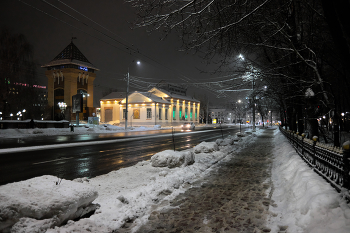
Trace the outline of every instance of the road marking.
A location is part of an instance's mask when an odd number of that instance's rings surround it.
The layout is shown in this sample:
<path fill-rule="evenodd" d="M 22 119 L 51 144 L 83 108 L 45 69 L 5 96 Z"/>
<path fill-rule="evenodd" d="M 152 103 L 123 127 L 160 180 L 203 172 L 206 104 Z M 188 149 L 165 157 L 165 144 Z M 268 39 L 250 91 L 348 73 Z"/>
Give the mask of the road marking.
<path fill-rule="evenodd" d="M 120 139 L 105 140 L 101 141 L 101 140 L 97 141 L 79 142 L 71 143 L 57 144 L 41 146 L 21 147 L 4 149 L 0 149 L 0 154 L 7 154 L 21 152 L 35 151 L 40 150 L 53 149 L 57 149 L 66 147 L 71 147 L 88 146 L 100 144 L 108 144 L 113 143 L 130 141 L 137 140 L 141 140 L 153 138 L 172 136 L 171 132 L 170 134 L 152 135 L 148 135 L 140 137 L 135 137 Z M 198 131 L 175 133 L 174 136 L 184 135 L 191 134 L 196 134 L 206 132 L 216 131 L 219 129 L 211 129 L 213 130 Z M 225 129 L 221 129 L 224 130 L 232 130 L 229 128 Z"/>
<path fill-rule="evenodd" d="M 75 157 L 71 157 L 67 158 L 63 158 L 54 160 L 46 161 L 35 163 L 31 164 L 34 165 L 46 163 L 54 162 L 59 161 L 66 160 L 74 158 Z"/>

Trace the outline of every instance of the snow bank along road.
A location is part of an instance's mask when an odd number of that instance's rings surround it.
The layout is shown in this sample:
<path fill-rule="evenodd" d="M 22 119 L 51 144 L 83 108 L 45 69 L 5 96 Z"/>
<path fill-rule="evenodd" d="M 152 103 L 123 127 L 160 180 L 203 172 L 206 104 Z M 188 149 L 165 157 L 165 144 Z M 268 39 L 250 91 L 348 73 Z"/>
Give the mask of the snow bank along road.
<path fill-rule="evenodd" d="M 106 140 L 101 140 L 85 142 L 78 142 L 40 146 L 0 149 L 0 185 L 27 179 L 38 176 L 45 175 L 52 175 L 67 179 L 73 179 L 81 177 L 92 177 L 104 174 L 114 170 L 133 165 L 140 161 L 150 159 L 152 155 L 160 151 L 168 149 L 173 149 L 172 134 L 166 133 L 158 135 L 151 135 L 139 137 L 133 133 L 132 137 Z M 193 147 L 203 141 L 213 141 L 222 136 L 220 130 L 216 129 L 207 129 L 209 130 L 200 131 L 176 133 L 175 138 L 176 150 L 180 150 Z M 239 129 L 236 127 L 223 129 L 224 136 L 235 133 Z M 63 138 L 66 136 L 57 136 Z"/>

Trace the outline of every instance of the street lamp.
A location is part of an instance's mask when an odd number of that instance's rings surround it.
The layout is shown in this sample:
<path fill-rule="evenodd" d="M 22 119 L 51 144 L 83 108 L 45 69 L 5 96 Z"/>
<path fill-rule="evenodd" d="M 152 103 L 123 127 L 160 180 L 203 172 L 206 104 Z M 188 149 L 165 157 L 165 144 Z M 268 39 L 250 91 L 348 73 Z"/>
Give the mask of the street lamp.
<path fill-rule="evenodd" d="M 256 130 L 255 125 L 255 98 L 253 94 L 252 100 L 253 108 L 252 106 L 253 110 L 252 108 L 253 117 L 252 122 L 253 128 L 253 132 L 257 131 Z M 252 76 L 252 90 L 254 93 L 254 74 L 250 76 Z M 238 58 L 243 61 L 244 61 L 244 56 L 241 54 L 239 54 Z M 248 64 L 252 67 L 253 67 L 250 63 Z M 253 69 L 252 69 L 253 71 L 255 70 Z"/>
<path fill-rule="evenodd" d="M 239 107 L 239 120 L 240 130 L 240 134 L 241 132 L 241 110 Z M 238 100 L 239 105 L 241 102 L 241 100 Z"/>
<path fill-rule="evenodd" d="M 125 130 L 127 130 L 128 118 L 128 100 L 129 84 L 130 75 L 129 72 L 129 67 L 131 63 L 135 62 L 134 59 L 133 61 L 129 63 L 127 77 L 127 82 L 126 97 L 126 105 L 125 120 Z M 136 64 L 139 65 L 141 64 L 140 61 L 136 61 Z"/>
<path fill-rule="evenodd" d="M 18 119 L 19 121 L 22 116 L 22 114 L 20 110 L 16 115 L 17 115 L 17 121 Z"/>
<path fill-rule="evenodd" d="M 64 116 L 64 112 L 67 106 L 67 104 L 63 102 L 59 102 L 58 105 L 61 111 L 61 114 Z M 64 119 L 65 117 L 62 118 Z"/>

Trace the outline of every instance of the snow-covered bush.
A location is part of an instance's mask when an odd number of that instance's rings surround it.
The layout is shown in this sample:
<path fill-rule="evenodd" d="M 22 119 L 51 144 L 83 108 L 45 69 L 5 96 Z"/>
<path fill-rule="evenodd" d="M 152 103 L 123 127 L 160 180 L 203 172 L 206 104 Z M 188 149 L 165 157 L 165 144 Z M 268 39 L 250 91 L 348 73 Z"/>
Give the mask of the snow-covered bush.
<path fill-rule="evenodd" d="M 151 157 L 151 162 L 153 167 L 167 167 L 171 168 L 190 165 L 194 163 L 194 156 L 193 152 L 189 151 L 178 151 L 166 150 L 161 152 L 157 153 Z"/>
<path fill-rule="evenodd" d="M 154 128 L 159 129 L 161 128 L 161 125 L 154 125 Z"/>
<path fill-rule="evenodd" d="M 194 147 L 194 153 L 209 153 L 214 151 L 218 151 L 219 149 L 217 144 L 215 143 L 217 142 L 201 142 L 201 143 Z"/>
<path fill-rule="evenodd" d="M 228 137 L 224 139 L 218 139 L 216 140 L 216 144 L 219 146 L 224 146 L 233 145 L 234 143 L 234 141 L 232 137 Z"/>
<path fill-rule="evenodd" d="M 40 129 L 37 128 L 33 130 L 33 134 L 41 134 L 44 132 L 42 131 L 44 130 Z"/>

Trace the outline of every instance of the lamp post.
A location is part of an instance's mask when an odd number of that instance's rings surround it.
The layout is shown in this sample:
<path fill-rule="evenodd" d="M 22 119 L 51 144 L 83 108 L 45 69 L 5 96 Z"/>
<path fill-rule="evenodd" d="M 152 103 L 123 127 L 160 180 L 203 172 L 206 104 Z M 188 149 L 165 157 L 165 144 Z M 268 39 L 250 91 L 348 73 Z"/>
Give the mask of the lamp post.
<path fill-rule="evenodd" d="M 252 101 L 252 105 L 253 103 L 252 110 L 252 115 L 253 113 L 252 120 L 253 132 L 257 131 L 256 130 L 255 123 L 255 98 L 253 94 Z M 254 73 L 252 76 L 252 92 L 254 92 Z M 243 61 L 245 60 L 243 55 L 241 54 L 239 54 L 238 58 L 242 60 Z M 252 68 L 254 67 L 249 63 L 248 63 L 251 67 Z M 252 71 L 254 71 L 253 68 Z"/>
<path fill-rule="evenodd" d="M 17 116 L 17 120 L 20 120 L 22 116 L 22 112 L 20 111 L 16 114 Z"/>
<path fill-rule="evenodd" d="M 61 114 L 64 116 L 64 112 L 67 106 L 67 104 L 63 102 L 59 102 L 58 105 L 61 110 Z M 64 119 L 65 117 L 62 118 Z"/>
<path fill-rule="evenodd" d="M 237 109 L 239 110 L 239 120 L 240 130 L 240 134 L 241 132 L 241 112 L 242 114 L 241 108 Z M 238 100 L 239 105 L 241 102 L 241 100 Z"/>
<path fill-rule="evenodd" d="M 26 109 L 23 109 L 22 112 L 23 118 L 21 119 L 25 120 L 25 118 L 24 114 L 26 113 Z"/>
<path fill-rule="evenodd" d="M 129 81 L 130 77 L 129 72 L 129 68 L 130 64 L 134 62 L 134 60 L 131 62 L 130 63 L 128 67 L 127 80 L 126 96 L 126 104 L 125 119 L 125 130 L 127 130 L 128 118 L 128 99 L 129 85 Z M 140 65 L 140 61 L 135 62 L 139 65 Z"/>

